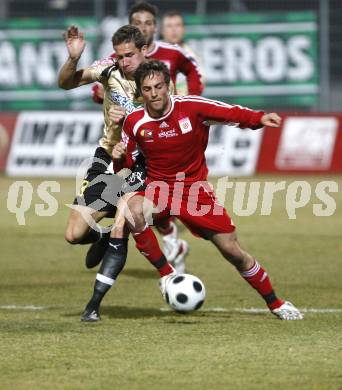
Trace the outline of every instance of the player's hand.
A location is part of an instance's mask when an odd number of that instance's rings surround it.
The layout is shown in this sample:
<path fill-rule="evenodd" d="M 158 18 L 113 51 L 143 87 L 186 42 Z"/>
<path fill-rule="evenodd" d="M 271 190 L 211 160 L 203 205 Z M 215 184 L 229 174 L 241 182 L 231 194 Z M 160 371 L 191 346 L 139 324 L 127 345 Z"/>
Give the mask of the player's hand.
<path fill-rule="evenodd" d="M 112 158 L 115 160 L 121 160 L 125 157 L 126 153 L 126 149 L 124 143 L 122 142 L 120 142 L 114 146 L 112 153 Z"/>
<path fill-rule="evenodd" d="M 70 58 L 74 60 L 78 60 L 80 57 L 86 45 L 86 43 L 84 39 L 84 34 L 78 30 L 78 27 L 74 25 L 71 25 L 63 35 L 66 45 Z"/>
<path fill-rule="evenodd" d="M 264 114 L 261 119 L 261 124 L 265 126 L 272 127 L 279 127 L 281 123 L 282 119 L 281 118 L 278 114 L 274 113 L 267 113 L 269 114 Z"/>
<path fill-rule="evenodd" d="M 114 124 L 118 124 L 122 123 L 125 117 L 126 113 L 126 112 L 125 108 L 116 105 L 109 108 L 108 114 L 111 121 L 112 120 Z"/>

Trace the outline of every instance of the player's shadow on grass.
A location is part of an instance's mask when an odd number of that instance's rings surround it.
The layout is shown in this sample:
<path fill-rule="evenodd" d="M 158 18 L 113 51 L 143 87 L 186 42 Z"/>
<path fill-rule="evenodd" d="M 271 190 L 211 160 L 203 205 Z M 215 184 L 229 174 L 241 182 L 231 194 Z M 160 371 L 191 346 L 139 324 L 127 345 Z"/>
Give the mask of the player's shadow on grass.
<path fill-rule="evenodd" d="M 143 318 L 162 317 L 170 316 L 170 312 L 166 311 L 161 311 L 160 309 L 156 308 L 129 307 L 127 306 L 103 306 L 101 309 L 101 313 L 106 316 L 110 318 L 123 319 L 139 319 Z"/>
<path fill-rule="evenodd" d="M 127 307 L 128 306 L 102 306 L 101 313 L 106 316 L 107 316 L 111 319 L 136 319 L 151 318 L 156 317 L 165 319 L 165 323 L 169 323 L 171 324 L 176 323 L 180 324 L 189 325 L 199 323 L 202 317 L 210 317 L 218 319 L 216 314 L 220 314 L 221 319 L 222 321 L 222 313 L 207 313 L 200 312 L 182 313 L 177 313 L 172 310 L 162 310 L 155 308 Z M 225 318 L 231 317 L 231 314 L 223 313 Z"/>
<path fill-rule="evenodd" d="M 201 317 L 201 314 L 198 313 L 184 314 L 177 313 L 171 310 L 166 310 L 164 311 L 157 308 L 127 307 L 129 306 L 101 306 L 101 315 L 110 319 L 146 319 L 155 317 L 156 318 L 162 318 L 166 319 L 169 323 L 180 322 L 185 324 L 189 323 L 193 323 Z M 82 312 L 73 312 L 71 313 L 66 313 L 62 316 L 67 317 L 74 317 L 79 318 Z"/>
<path fill-rule="evenodd" d="M 122 275 L 134 278 L 141 279 L 152 279 L 156 280 L 158 279 L 158 275 L 154 269 L 149 270 L 141 269 L 127 269 L 122 272 Z"/>
<path fill-rule="evenodd" d="M 170 311 L 162 311 L 157 308 L 143 308 L 139 307 L 117 306 L 102 306 L 100 311 L 101 315 L 108 316 L 109 318 L 122 319 L 136 319 L 158 317 L 164 317 L 170 315 Z M 82 312 L 70 312 L 62 315 L 65 317 L 80 317 Z"/>

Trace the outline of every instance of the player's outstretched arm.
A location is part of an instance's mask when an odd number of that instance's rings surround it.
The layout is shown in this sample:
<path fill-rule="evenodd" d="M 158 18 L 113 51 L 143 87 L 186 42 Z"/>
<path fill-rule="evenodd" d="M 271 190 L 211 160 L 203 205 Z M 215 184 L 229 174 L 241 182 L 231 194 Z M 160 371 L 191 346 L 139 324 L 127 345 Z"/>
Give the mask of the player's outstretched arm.
<path fill-rule="evenodd" d="M 269 114 L 265 114 L 261 117 L 261 121 L 260 121 L 262 125 L 270 127 L 279 127 L 281 123 L 281 118 L 278 114 L 274 113 L 267 113 Z"/>
<path fill-rule="evenodd" d="M 60 88 L 67 89 L 72 89 L 92 82 L 91 74 L 88 68 L 84 69 L 77 70 L 77 64 L 81 56 L 86 45 L 84 38 L 84 34 L 78 30 L 77 26 L 71 25 L 68 29 L 63 35 L 69 56 L 67 60 L 62 67 L 59 73 L 58 78 L 58 84 Z"/>

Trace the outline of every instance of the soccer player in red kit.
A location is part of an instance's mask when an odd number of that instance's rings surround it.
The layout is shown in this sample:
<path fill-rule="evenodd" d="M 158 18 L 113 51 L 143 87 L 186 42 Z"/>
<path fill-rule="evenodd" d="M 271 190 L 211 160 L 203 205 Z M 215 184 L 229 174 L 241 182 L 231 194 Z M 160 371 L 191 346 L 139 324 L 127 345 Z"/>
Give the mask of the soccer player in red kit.
<path fill-rule="evenodd" d="M 272 286 L 269 276 L 257 260 L 239 246 L 234 225 L 224 207 L 218 204 L 213 191 L 207 181 L 208 171 L 204 153 L 207 146 L 210 122 L 235 123 L 241 128 L 259 129 L 264 126 L 279 127 L 282 119 L 275 113 L 256 112 L 250 109 L 232 105 L 195 96 L 169 96 L 168 89 L 170 75 L 166 66 L 158 61 L 149 61 L 139 66 L 135 74 L 137 89 L 143 96 L 145 107 L 137 109 L 127 116 L 122 129 L 122 142 L 116 145 L 113 150 L 114 163 L 117 167 L 124 166 L 130 167 L 133 163 L 132 152 L 138 147 L 145 156 L 148 187 L 144 192 L 139 192 L 126 201 L 132 218 L 127 218 L 126 222 L 136 242 L 137 248 L 151 261 L 162 261 L 163 255 L 153 232 L 146 222 L 146 201 L 153 202 L 153 220 L 174 214 L 196 235 L 213 242 L 222 254 L 238 271 L 243 278 L 262 296 L 271 312 L 282 320 L 296 320 L 304 318 L 299 310 L 290 303 L 277 297 Z M 170 279 L 171 272 L 160 279 L 160 288 L 164 297 L 167 283 Z"/>

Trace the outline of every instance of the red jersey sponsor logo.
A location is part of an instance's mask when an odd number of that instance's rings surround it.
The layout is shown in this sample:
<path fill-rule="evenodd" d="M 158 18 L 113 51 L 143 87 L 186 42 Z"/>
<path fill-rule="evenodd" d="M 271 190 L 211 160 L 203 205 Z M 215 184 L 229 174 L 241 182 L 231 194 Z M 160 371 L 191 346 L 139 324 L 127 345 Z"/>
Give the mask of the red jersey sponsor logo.
<path fill-rule="evenodd" d="M 172 130 L 163 131 L 158 134 L 158 137 L 161 138 L 169 138 L 178 136 L 178 135 L 175 129 L 170 129 Z"/>

